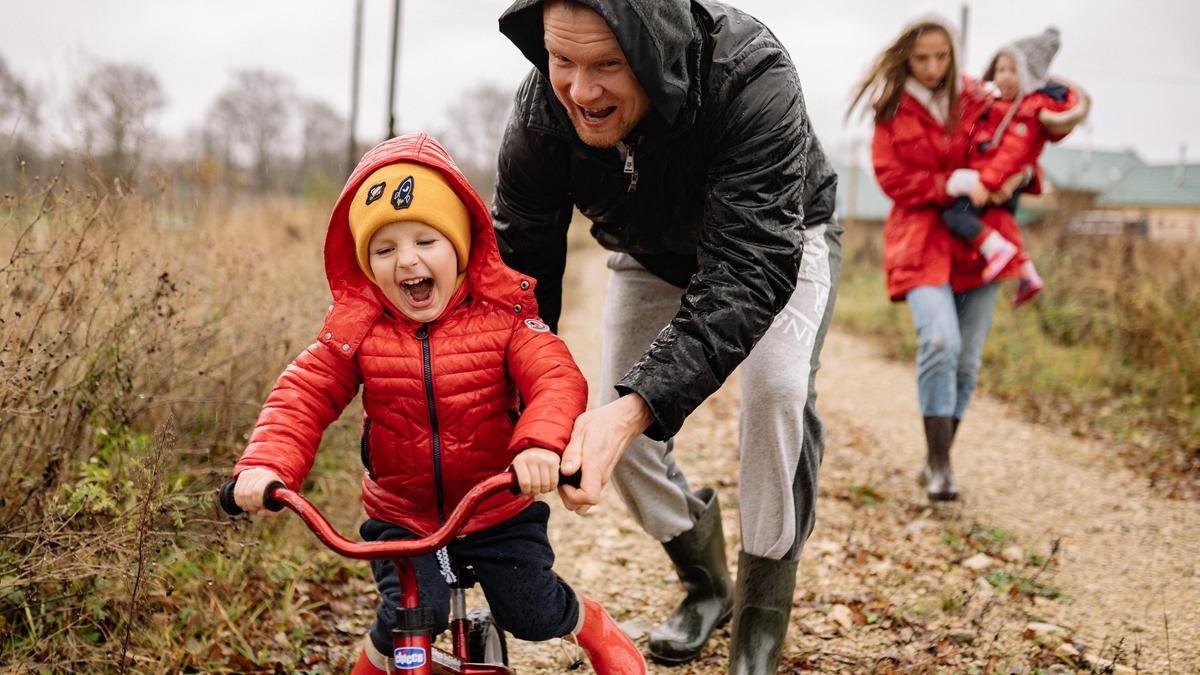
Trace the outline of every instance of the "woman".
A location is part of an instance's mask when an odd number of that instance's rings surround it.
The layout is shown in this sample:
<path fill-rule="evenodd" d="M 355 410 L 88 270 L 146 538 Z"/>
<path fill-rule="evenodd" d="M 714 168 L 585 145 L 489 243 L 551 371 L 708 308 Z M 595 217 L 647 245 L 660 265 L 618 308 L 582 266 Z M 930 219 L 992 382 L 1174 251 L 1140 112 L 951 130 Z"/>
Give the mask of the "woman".
<path fill-rule="evenodd" d="M 951 472 L 950 450 L 953 437 L 970 401 L 980 367 L 982 347 L 988 333 L 1000 281 L 1019 275 L 1019 264 L 1011 263 L 990 283 L 983 283 L 984 260 L 970 245 L 953 236 L 942 220 L 942 211 L 961 195 L 980 207 L 993 198 L 979 182 L 978 173 L 964 168 L 973 123 L 985 111 L 986 95 L 959 73 L 953 29 L 941 19 L 927 18 L 910 25 L 881 54 L 858 89 L 850 110 L 866 99 L 874 112 L 873 164 L 879 184 L 894 203 L 885 225 L 884 263 L 890 299 L 908 302 L 918 338 L 917 385 L 927 444 L 927 460 L 920 478 L 931 500 L 955 500 L 959 493 Z M 1003 209 L 988 209 L 982 219 L 994 229 L 1004 232 L 1019 249 L 1013 260 L 1021 260 L 1021 241 L 1010 212 Z"/>

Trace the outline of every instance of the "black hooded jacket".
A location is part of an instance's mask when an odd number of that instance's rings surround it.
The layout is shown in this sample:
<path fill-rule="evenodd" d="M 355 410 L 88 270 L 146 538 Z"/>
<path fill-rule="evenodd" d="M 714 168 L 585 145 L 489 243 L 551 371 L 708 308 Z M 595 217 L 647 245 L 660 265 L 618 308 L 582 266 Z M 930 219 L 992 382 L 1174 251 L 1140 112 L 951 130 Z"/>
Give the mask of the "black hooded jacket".
<path fill-rule="evenodd" d="M 654 274 L 684 289 L 679 313 L 617 386 L 622 393 L 636 392 L 647 402 L 656 420 L 645 434 L 658 440 L 674 436 L 685 418 L 727 378 L 771 325 L 793 293 L 800 266 L 804 229 L 833 219 L 836 176 L 809 124 L 794 63 L 774 35 L 757 20 L 732 7 L 706 0 L 578 0 L 604 17 L 651 102 L 651 112 L 624 141 L 631 150 L 590 148 L 579 139 L 548 81 L 548 55 L 544 47 L 541 0 L 518 0 L 499 18 L 500 29 L 536 66 L 520 86 L 501 148 L 493 215 L 504 261 L 534 278 L 541 316 L 554 327 L 560 314 L 567 231 L 574 205 L 593 222 L 591 233 L 606 249 L 629 253 Z"/>

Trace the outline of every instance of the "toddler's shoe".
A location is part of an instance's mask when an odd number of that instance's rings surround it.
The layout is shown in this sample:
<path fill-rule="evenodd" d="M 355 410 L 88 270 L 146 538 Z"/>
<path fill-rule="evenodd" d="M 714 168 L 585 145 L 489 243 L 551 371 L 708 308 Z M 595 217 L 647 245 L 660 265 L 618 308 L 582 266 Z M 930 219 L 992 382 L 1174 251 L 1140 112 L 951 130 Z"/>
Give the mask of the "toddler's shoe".
<path fill-rule="evenodd" d="M 979 249 L 985 260 L 986 264 L 982 276 L 985 283 L 991 282 L 999 275 L 1018 253 L 1016 245 L 1004 238 L 996 232 L 990 232 L 984 240 Z"/>
<path fill-rule="evenodd" d="M 1043 287 L 1044 283 L 1038 274 L 1032 260 L 1026 260 L 1022 266 L 1022 273 L 1015 291 L 1012 302 L 1014 306 L 1019 306 L 1033 299 Z"/>

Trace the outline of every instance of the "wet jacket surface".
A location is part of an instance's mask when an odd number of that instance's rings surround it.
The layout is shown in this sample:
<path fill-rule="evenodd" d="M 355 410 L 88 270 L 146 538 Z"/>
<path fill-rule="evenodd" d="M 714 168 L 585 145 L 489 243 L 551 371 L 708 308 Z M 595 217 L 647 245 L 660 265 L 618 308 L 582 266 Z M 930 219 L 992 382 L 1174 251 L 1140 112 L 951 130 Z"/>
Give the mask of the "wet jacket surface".
<path fill-rule="evenodd" d="M 500 258 L 487 209 L 442 148 L 424 134 L 388 140 L 366 155 L 349 179 L 331 217 L 325 245 L 325 265 L 334 302 L 316 342 L 292 362 L 271 391 L 235 473 L 255 465 L 272 469 L 292 488 L 297 490 L 310 470 L 323 433 L 362 387 L 364 417 L 360 451 L 366 471 L 361 486 L 367 516 L 424 533 L 432 532 L 475 483 L 505 470 L 520 451 L 535 446 L 562 453 L 576 418 L 586 406 L 586 383 L 563 343 L 537 318 L 532 279 L 505 266 Z M 438 320 L 422 325 L 401 314 L 359 269 L 347 221 L 348 207 L 362 181 L 379 167 L 401 160 L 423 163 L 442 172 L 471 215 L 472 243 L 465 281 Z M 478 531 L 518 514 L 532 499 L 504 493 L 485 501 L 464 532 Z"/>
<path fill-rule="evenodd" d="M 538 297 L 545 319 L 553 325 L 559 316 L 568 227 L 574 205 L 593 223 L 591 233 L 606 249 L 630 253 L 654 274 L 682 288 L 681 310 L 644 356 L 618 384 L 618 390 L 641 394 L 656 418 L 645 434 L 658 440 L 673 436 L 691 411 L 717 389 L 763 335 L 794 289 L 802 256 L 802 229 L 833 219 L 836 176 L 809 124 L 795 67 L 777 39 L 757 20 L 731 7 L 710 1 L 658 0 L 583 0 L 607 20 L 651 102 L 651 112 L 625 141 L 632 153 L 586 146 L 578 138 L 548 79 L 539 0 L 520 0 L 500 18 L 500 28 L 536 66 L 520 86 L 500 153 L 498 182 L 493 211 L 502 254 L 508 263 L 539 280 Z"/>

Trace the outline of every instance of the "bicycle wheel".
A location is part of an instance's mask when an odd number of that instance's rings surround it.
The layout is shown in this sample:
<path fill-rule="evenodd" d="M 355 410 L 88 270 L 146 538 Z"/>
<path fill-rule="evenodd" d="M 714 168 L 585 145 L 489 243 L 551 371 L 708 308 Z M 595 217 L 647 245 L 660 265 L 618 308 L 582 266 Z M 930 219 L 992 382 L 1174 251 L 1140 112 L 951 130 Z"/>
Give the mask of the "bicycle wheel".
<path fill-rule="evenodd" d="M 472 608 L 468 613 L 468 618 L 470 625 L 468 636 L 468 647 L 469 661 L 475 663 L 484 663 L 508 666 L 507 646 L 503 632 L 496 624 L 488 608 Z"/>

